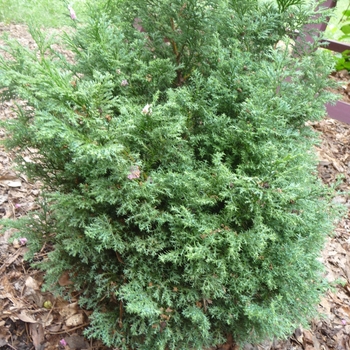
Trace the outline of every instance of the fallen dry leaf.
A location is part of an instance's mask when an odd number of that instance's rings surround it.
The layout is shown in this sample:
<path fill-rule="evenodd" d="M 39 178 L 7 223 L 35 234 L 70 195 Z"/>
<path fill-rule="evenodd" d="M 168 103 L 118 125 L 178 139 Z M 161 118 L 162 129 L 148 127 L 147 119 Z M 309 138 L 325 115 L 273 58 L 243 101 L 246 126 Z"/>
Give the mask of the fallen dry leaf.
<path fill-rule="evenodd" d="M 19 249 L 21 246 L 18 239 L 14 239 L 12 243 L 13 247 L 17 249 Z"/>
<path fill-rule="evenodd" d="M 62 317 L 66 317 L 66 318 L 70 317 L 75 314 L 79 312 L 79 307 L 77 302 L 75 302 L 73 303 L 60 305 L 59 309 L 59 313 Z"/>
<path fill-rule="evenodd" d="M 32 291 L 33 289 L 33 291 L 40 290 L 40 286 L 38 282 L 39 281 L 36 281 L 33 277 L 29 276 L 28 276 L 25 282 L 25 286 L 26 286 L 28 290 Z"/>
<path fill-rule="evenodd" d="M 64 338 L 68 345 L 70 349 L 85 349 L 89 348 L 89 344 L 85 339 L 84 337 L 76 335 L 71 335 L 73 336 L 66 337 Z"/>
<path fill-rule="evenodd" d="M 65 320 L 65 323 L 67 327 L 75 327 L 84 324 L 84 315 L 81 311 L 80 313 L 75 314 L 69 317 Z"/>
<path fill-rule="evenodd" d="M 6 194 L 4 195 L 0 195 L 0 205 L 8 201 L 8 195 Z"/>
<path fill-rule="evenodd" d="M 17 180 L 18 178 L 17 174 L 15 172 L 11 171 L 6 171 L 0 175 L 0 182 L 6 180 Z"/>
<path fill-rule="evenodd" d="M 43 344 L 45 340 L 44 335 L 44 330 L 42 325 L 41 324 L 37 324 L 33 323 L 29 325 L 30 333 L 33 340 L 33 344 L 35 348 L 35 350 L 43 350 Z"/>
<path fill-rule="evenodd" d="M 1 181 L 1 182 L 6 184 L 7 186 L 17 188 L 15 187 L 20 187 L 22 186 L 22 182 L 19 180 L 15 180 L 17 181 Z"/>
<path fill-rule="evenodd" d="M 70 272 L 66 271 L 60 276 L 62 277 L 60 277 L 58 282 L 61 287 L 70 285 L 71 283 L 72 285 L 72 281 L 70 280 L 69 273 Z"/>
<path fill-rule="evenodd" d="M 2 326 L 0 323 L 0 348 L 6 345 L 11 337 L 11 334 L 9 330 L 5 327 L 4 326 L 5 323 L 4 320 Z"/>
<path fill-rule="evenodd" d="M 25 310 L 21 310 L 21 312 L 16 316 L 22 321 L 28 323 L 36 324 L 38 321 L 35 316 L 30 314 Z"/>

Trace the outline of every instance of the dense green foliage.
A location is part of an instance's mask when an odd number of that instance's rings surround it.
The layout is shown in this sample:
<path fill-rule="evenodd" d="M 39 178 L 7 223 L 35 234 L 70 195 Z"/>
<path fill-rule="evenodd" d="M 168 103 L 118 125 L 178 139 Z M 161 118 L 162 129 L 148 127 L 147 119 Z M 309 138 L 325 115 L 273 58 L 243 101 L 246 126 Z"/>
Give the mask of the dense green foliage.
<path fill-rule="evenodd" d="M 283 337 L 314 314 L 319 297 L 327 287 L 322 278 L 322 266 L 318 259 L 326 234 L 331 231 L 335 212 L 332 208 L 327 190 L 317 179 L 313 146 L 317 138 L 304 122 L 322 118 L 325 113 L 324 103 L 332 98 L 326 89 L 333 62 L 325 53 L 311 50 L 318 45 L 298 42 L 293 56 L 277 42 L 282 39 L 288 47 L 287 36 L 308 22 L 314 5 L 291 6 L 283 10 L 275 3 L 261 4 L 257 1 L 184 0 L 111 0 L 92 8 L 88 22 L 79 24 L 74 35 L 65 35 L 66 42 L 75 55 L 74 63 L 66 60 L 37 29 L 31 31 L 39 49 L 34 53 L 9 40 L 7 49 L 14 59 L 0 61 L 3 98 L 20 97 L 32 108 L 18 108 L 17 119 L 5 122 L 9 135 L 7 146 L 22 151 L 32 150 L 31 160 L 19 158 L 18 165 L 32 178 L 43 182 L 43 195 L 41 210 L 19 222 L 33 254 L 44 243 L 54 248 L 39 266 L 46 271 L 46 288 L 66 293 L 73 289 L 81 292 L 80 303 L 93 311 L 88 334 L 121 349 L 197 349 L 224 341 L 227 334 L 232 334 L 236 342 L 258 341 L 267 337 Z M 68 271 L 73 285 L 58 287 L 58 279 Z"/>

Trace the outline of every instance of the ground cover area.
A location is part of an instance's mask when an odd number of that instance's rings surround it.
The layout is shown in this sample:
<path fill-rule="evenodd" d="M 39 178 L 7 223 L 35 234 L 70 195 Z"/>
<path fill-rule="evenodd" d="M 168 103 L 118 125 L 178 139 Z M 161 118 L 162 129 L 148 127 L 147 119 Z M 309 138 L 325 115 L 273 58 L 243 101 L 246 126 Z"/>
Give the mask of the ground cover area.
<path fill-rule="evenodd" d="M 67 349 L 109 349 L 98 342 L 85 339 L 82 334 L 84 329 L 89 325 L 88 318 L 90 311 L 81 309 L 78 305 L 79 295 L 72 295 L 68 301 L 56 297 L 49 292 L 41 292 L 41 286 L 44 277 L 42 273 L 32 268 L 23 258 L 27 249 L 25 240 L 10 241 L 13 233 L 10 229 L 0 236 L 0 349 L 36 350 Z M 325 278 L 331 281 L 341 281 L 320 302 L 319 309 L 324 316 L 311 322 L 309 330 L 298 328 L 291 337 L 283 341 L 268 341 L 262 344 L 245 346 L 245 350 L 331 350 L 350 350 L 350 218 L 348 214 L 338 225 L 333 236 L 329 238 L 323 252 L 322 259 L 326 267 Z M 317 147 L 319 177 L 327 184 L 332 185 L 338 181 L 338 189 L 345 192 L 350 190 L 350 126 L 326 117 L 320 122 L 309 125 L 320 133 L 323 142 Z M 8 152 L 0 145 L 0 218 L 9 218 L 15 220 L 37 208 L 36 200 L 40 197 L 40 183 L 32 183 L 22 174 L 16 173 L 13 161 L 16 150 Z M 35 47 L 25 25 L 6 25 L 0 23 L 0 32 L 10 32 L 10 35 L 29 47 Z M 13 109 L 18 100 L 0 104 L 0 119 L 15 118 Z M 334 200 L 350 208 L 350 195 L 339 195 Z M 210 349 L 237 350 L 229 338 L 227 343 Z M 350 81 L 350 77 L 344 73 L 334 78 L 344 81 L 340 84 L 347 87 Z M 39 254 L 35 256 L 36 261 L 43 259 L 50 247 L 44 246 Z M 70 282 L 66 276 L 62 276 L 59 283 L 63 286 Z M 0 139 L 4 139 L 6 133 L 0 129 Z"/>

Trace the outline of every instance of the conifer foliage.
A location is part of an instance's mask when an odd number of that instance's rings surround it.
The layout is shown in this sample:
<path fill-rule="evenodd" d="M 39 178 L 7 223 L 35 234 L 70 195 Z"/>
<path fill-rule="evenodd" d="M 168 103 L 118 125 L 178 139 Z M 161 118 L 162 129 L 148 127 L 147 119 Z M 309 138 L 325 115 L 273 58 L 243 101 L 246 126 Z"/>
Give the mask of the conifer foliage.
<path fill-rule="evenodd" d="M 331 205 L 328 191 L 317 178 L 313 146 L 318 139 L 305 123 L 323 118 L 325 111 L 324 104 L 333 98 L 326 90 L 332 61 L 325 53 L 313 50 L 318 44 L 295 41 L 301 47 L 310 46 L 309 50 L 288 51 L 289 37 L 298 29 L 302 38 L 304 25 L 310 22 L 315 5 L 294 4 L 282 7 L 283 1 L 273 2 L 222 0 L 109 0 L 91 5 L 87 23 L 81 23 L 74 19 L 75 31 L 64 36 L 67 47 L 76 55 L 73 63 L 52 47 L 53 40 L 37 29 L 30 29 L 38 48 L 33 52 L 8 39 L 6 49 L 13 58 L 0 61 L 0 77 L 4 98 L 22 98 L 31 108 L 17 108 L 17 119 L 5 122 L 8 133 L 7 147 L 32 153 L 31 158 L 17 159 L 22 171 L 44 184 L 40 211 L 15 223 L 28 240 L 32 255 L 45 244 L 53 248 L 46 260 L 36 264 L 46 271 L 46 289 L 68 295 L 73 290 L 80 292 L 80 304 L 93 311 L 87 334 L 120 349 L 197 349 L 224 342 L 228 334 L 240 345 L 270 337 L 283 337 L 314 315 L 318 299 L 327 287 L 322 279 L 322 266 L 318 259 L 326 235 L 331 231 L 336 212 Z M 58 284 L 60 277 L 67 272 L 72 283 L 63 287 Z M 321 13 L 313 19 L 320 21 L 325 14 Z M 282 39 L 284 46 L 276 45 Z"/>

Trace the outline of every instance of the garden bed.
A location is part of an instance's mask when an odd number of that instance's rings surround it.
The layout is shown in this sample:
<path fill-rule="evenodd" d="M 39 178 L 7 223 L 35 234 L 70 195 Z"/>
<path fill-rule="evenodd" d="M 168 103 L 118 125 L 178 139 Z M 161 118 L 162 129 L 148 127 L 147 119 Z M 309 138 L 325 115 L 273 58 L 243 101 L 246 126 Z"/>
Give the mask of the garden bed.
<path fill-rule="evenodd" d="M 8 243 L 11 232 L 1 237 L 0 300 L 0 349 L 55 349 L 59 348 L 74 349 L 107 349 L 99 343 L 92 343 L 85 340 L 80 334 L 87 325 L 87 318 L 89 311 L 80 309 L 76 303 L 78 298 L 73 296 L 71 302 L 65 302 L 48 293 L 40 292 L 43 275 L 32 268 L 22 259 L 27 247 L 19 242 Z M 320 304 L 320 311 L 325 314 L 325 319 L 312 322 L 310 331 L 298 328 L 289 340 L 257 345 L 247 345 L 245 350 L 290 350 L 332 349 L 343 350 L 350 348 L 350 265 L 349 252 L 350 248 L 349 217 L 346 217 L 338 226 L 334 236 L 329 239 L 322 258 L 326 266 L 326 278 L 333 281 L 340 277 L 344 282 L 344 286 L 339 286 L 325 297 Z M 319 161 L 319 175 L 326 184 L 333 184 L 340 173 L 345 177 L 339 186 L 343 190 L 350 190 L 350 158 L 350 126 L 327 118 L 310 126 L 321 132 L 323 143 L 318 147 Z M 0 215 L 15 219 L 33 209 L 40 189 L 39 184 L 32 184 L 21 174 L 14 173 L 12 159 L 14 155 L 1 149 L 0 163 L 2 180 L 0 190 L 0 196 L 3 200 L 0 206 Z M 24 26 L 15 25 L 13 26 L 2 26 L 3 30 L 8 31 L 24 44 L 32 44 Z M 13 118 L 13 103 L 2 104 L 0 118 Z M 349 205 L 347 196 L 338 196 L 336 201 Z M 233 349 L 232 344 L 228 343 L 216 348 L 226 350 Z M 38 259 L 44 258 L 47 250 L 43 249 Z M 52 307 L 43 307 L 45 301 L 50 301 Z M 5 133 L 1 133 L 2 139 Z M 61 283 L 65 283 L 63 277 Z"/>

